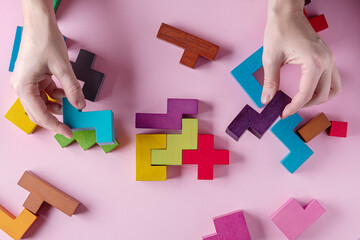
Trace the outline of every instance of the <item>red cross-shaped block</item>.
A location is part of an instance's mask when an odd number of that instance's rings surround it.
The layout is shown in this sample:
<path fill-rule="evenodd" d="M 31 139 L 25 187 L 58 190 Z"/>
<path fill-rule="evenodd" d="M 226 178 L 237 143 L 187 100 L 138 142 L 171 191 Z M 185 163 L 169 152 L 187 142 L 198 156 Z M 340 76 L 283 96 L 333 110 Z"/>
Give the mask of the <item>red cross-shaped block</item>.
<path fill-rule="evenodd" d="M 198 135 L 198 150 L 183 150 L 183 164 L 198 164 L 198 179 L 205 180 L 213 180 L 213 165 L 229 165 L 229 150 L 214 150 L 214 135 Z"/>

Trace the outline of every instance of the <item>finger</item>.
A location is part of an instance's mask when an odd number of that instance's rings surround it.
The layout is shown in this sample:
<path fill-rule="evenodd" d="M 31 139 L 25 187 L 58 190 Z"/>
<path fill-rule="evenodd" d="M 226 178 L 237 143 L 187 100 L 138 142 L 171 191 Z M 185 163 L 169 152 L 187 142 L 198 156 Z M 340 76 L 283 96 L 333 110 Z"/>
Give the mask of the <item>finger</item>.
<path fill-rule="evenodd" d="M 311 99 L 313 95 L 320 77 L 322 72 L 318 70 L 318 69 L 311 65 L 303 65 L 302 68 L 302 75 L 300 81 L 299 92 L 297 92 L 291 102 L 284 109 L 281 118 L 285 118 L 295 113 L 301 108 Z"/>
<path fill-rule="evenodd" d="M 66 96 L 71 104 L 75 107 L 79 109 L 83 109 L 86 105 L 85 99 L 80 85 L 77 79 L 76 78 L 72 68 L 70 62 L 66 62 L 63 66 L 59 67 L 55 70 L 54 74 L 56 77 L 60 82 L 64 90 Z"/>
<path fill-rule="evenodd" d="M 49 84 L 44 90 L 51 98 L 55 100 L 60 101 L 65 97 L 65 93 L 63 89 L 57 87 L 54 81 L 52 80 Z"/>
<path fill-rule="evenodd" d="M 24 100 L 26 104 L 34 119 L 35 123 L 45 128 L 58 134 L 64 135 L 68 138 L 72 138 L 72 132 L 70 128 L 66 125 L 58 121 L 57 118 L 52 115 L 47 111 L 47 108 L 42 98 L 39 93 L 38 95 L 30 95 L 25 97 Z"/>
<path fill-rule="evenodd" d="M 47 111 L 53 114 L 60 115 L 64 114 L 63 113 L 62 105 L 58 103 L 53 102 L 49 102 L 47 105 L 46 103 Z"/>
<path fill-rule="evenodd" d="M 274 97 L 277 92 L 279 88 L 280 78 L 280 69 L 283 63 L 279 60 L 267 60 L 266 57 L 263 58 L 264 78 L 264 82 L 262 95 L 261 100 L 262 103 L 265 104 L 269 103 L 272 98 Z"/>
<path fill-rule="evenodd" d="M 26 103 L 20 98 L 21 105 L 22 105 L 24 109 L 26 114 L 33 123 L 35 123 L 35 120 L 29 109 L 27 107 Z"/>
<path fill-rule="evenodd" d="M 322 76 L 321 76 L 315 91 L 311 100 L 308 101 L 304 106 L 304 107 L 308 107 L 326 102 L 327 101 L 328 101 L 330 91 L 331 83 L 331 75 L 332 69 L 328 69 L 323 72 Z"/>
<path fill-rule="evenodd" d="M 337 67 L 335 63 L 332 70 L 331 86 L 329 96 L 329 100 L 330 100 L 341 93 L 342 91 L 342 87 L 341 78 Z"/>

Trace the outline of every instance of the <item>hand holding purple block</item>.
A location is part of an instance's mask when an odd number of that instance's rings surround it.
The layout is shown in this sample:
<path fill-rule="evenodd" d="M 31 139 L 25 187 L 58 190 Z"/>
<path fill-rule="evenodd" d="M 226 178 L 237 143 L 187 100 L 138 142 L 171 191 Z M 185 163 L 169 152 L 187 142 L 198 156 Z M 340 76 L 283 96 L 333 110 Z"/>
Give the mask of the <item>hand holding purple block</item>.
<path fill-rule="evenodd" d="M 167 106 L 167 113 L 165 114 L 140 113 L 136 113 L 136 128 L 164 129 L 182 129 L 182 118 L 184 114 L 191 115 L 198 115 L 198 99 L 168 99 Z"/>

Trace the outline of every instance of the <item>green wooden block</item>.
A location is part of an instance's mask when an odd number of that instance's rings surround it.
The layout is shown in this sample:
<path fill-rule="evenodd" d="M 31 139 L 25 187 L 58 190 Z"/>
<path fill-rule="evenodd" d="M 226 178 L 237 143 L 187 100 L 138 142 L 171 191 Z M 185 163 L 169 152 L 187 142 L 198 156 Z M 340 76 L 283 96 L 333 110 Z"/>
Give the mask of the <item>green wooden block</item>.
<path fill-rule="evenodd" d="M 60 145 L 62 148 L 66 147 L 71 144 L 71 143 L 75 141 L 74 137 L 70 139 L 69 139 L 62 135 L 58 134 L 57 133 L 54 137 Z"/>
<path fill-rule="evenodd" d="M 114 149 L 119 145 L 117 141 L 115 139 L 115 144 L 109 145 L 101 145 L 101 147 L 104 151 L 106 154 L 110 152 Z"/>
<path fill-rule="evenodd" d="M 182 134 L 167 134 L 167 149 L 157 149 L 151 150 L 151 165 L 182 165 L 182 150 L 186 150 L 197 149 L 198 145 L 198 119 L 182 119 Z"/>
<path fill-rule="evenodd" d="M 53 3 L 53 5 L 55 13 L 56 13 L 61 1 L 62 0 L 54 0 Z"/>
<path fill-rule="evenodd" d="M 85 131 L 77 131 L 73 132 L 73 135 L 75 139 L 83 149 L 84 151 L 90 148 L 94 145 L 96 144 L 96 131 L 94 130 L 89 130 Z"/>

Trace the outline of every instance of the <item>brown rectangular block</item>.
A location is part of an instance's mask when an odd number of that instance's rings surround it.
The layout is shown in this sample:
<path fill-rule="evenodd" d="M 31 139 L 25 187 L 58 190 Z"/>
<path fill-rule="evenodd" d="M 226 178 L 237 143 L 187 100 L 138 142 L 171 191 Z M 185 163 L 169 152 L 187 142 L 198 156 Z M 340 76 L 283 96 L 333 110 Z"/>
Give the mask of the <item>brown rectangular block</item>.
<path fill-rule="evenodd" d="M 72 216 L 78 206 L 79 206 L 80 202 L 58 189 L 40 178 L 31 172 L 30 171 L 26 171 L 21 178 L 17 184 L 30 192 L 30 194 L 24 203 L 23 206 L 30 211 L 35 214 L 37 213 L 43 203 L 46 202 L 69 216 Z"/>
<path fill-rule="evenodd" d="M 298 130 L 299 135 L 302 137 L 305 142 L 309 142 L 311 140 L 323 131 L 330 127 L 331 125 L 330 121 L 329 121 L 324 113 L 320 113 Z"/>
<path fill-rule="evenodd" d="M 158 38 L 169 42 L 180 47 L 184 48 L 185 50 L 180 62 L 181 63 L 192 68 L 194 68 L 196 62 L 199 56 L 201 56 L 209 60 L 214 60 L 219 49 L 219 46 L 216 45 L 197 37 L 178 29 L 164 23 L 163 22 L 157 35 Z"/>

